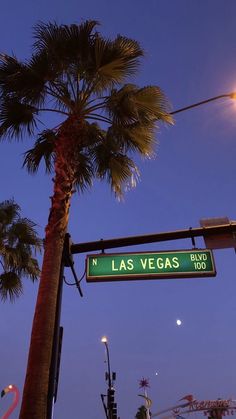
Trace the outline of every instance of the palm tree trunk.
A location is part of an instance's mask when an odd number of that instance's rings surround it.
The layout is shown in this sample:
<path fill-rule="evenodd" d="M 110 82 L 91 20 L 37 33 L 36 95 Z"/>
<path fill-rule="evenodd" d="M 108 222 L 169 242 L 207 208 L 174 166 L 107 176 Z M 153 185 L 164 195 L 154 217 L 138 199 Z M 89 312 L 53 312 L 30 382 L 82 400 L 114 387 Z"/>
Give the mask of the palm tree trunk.
<path fill-rule="evenodd" d="M 69 126 L 67 120 L 56 144 L 56 151 L 54 190 L 51 209 L 47 226 L 44 247 L 44 255 L 40 282 L 32 330 L 30 346 L 27 369 L 20 415 L 20 419 L 47 419 L 47 403 L 49 380 L 49 373 L 52 351 L 57 298 L 59 282 L 61 261 L 65 234 L 67 230 L 70 202 L 73 191 L 74 172 L 73 165 L 73 146 L 69 137 L 70 146 L 67 141 L 68 138 L 66 130 Z"/>
<path fill-rule="evenodd" d="M 27 370 L 20 416 L 21 419 L 33 419 L 46 418 L 49 371 L 51 357 L 56 306 L 60 267 L 62 252 L 62 241 L 55 238 L 46 245 L 45 250 L 43 266 L 35 312 L 32 330 L 30 347 Z"/>

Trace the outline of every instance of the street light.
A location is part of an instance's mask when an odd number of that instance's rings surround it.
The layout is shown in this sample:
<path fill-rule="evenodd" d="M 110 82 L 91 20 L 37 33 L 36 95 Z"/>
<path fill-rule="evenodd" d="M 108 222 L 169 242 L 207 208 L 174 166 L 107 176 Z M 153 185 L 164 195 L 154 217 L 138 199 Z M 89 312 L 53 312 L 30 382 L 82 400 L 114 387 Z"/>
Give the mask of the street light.
<path fill-rule="evenodd" d="M 224 94 L 213 97 L 199 102 L 193 104 L 176 110 L 169 113 L 172 115 L 188 110 L 201 105 L 206 104 L 213 101 L 224 98 L 236 99 L 236 92 L 232 92 L 230 93 Z"/>
<path fill-rule="evenodd" d="M 110 358 L 109 354 L 108 341 L 106 336 L 104 336 L 101 338 L 101 342 L 104 343 L 106 349 L 107 363 L 108 367 L 108 371 L 105 376 L 106 380 L 108 380 L 108 387 L 112 387 L 112 381 L 110 365 Z"/>
<path fill-rule="evenodd" d="M 109 353 L 108 340 L 106 336 L 101 337 L 101 342 L 104 343 L 106 350 L 107 364 L 108 370 L 105 374 L 105 378 L 108 382 L 107 397 L 107 403 L 105 406 L 104 399 L 104 395 L 101 395 L 102 400 L 106 415 L 107 419 L 117 419 L 117 405 L 115 402 L 115 390 L 113 386 L 114 382 L 116 378 L 116 373 L 112 372 L 111 374 L 110 361 L 110 357 Z"/>

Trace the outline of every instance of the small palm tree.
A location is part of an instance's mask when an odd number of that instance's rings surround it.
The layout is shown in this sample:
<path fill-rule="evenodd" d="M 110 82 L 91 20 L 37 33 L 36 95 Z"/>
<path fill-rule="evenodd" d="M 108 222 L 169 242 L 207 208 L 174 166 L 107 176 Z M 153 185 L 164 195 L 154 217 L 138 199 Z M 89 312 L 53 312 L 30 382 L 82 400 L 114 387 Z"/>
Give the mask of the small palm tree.
<path fill-rule="evenodd" d="M 33 52 L 30 59 L 24 62 L 19 61 L 15 56 L 0 55 L 0 135 L 4 138 L 18 138 L 27 134 L 35 138 L 34 146 L 25 154 L 24 166 L 31 172 L 36 172 L 41 161 L 45 162 L 47 172 L 54 174 L 54 187 L 51 206 L 44 243 L 44 254 L 40 284 L 33 325 L 27 371 L 20 419 L 46 419 L 49 370 L 51 357 L 60 267 L 64 240 L 68 224 L 71 196 L 77 188 L 80 193 L 92 185 L 94 178 L 106 180 L 119 198 L 128 186 L 134 186 L 139 173 L 133 159 L 136 152 L 142 156 L 150 158 L 154 154 L 155 140 L 155 130 L 158 121 L 172 123 L 167 102 L 160 88 L 155 86 L 139 87 L 126 81 L 136 73 L 143 52 L 138 42 L 119 35 L 113 40 L 103 38 L 96 28 L 98 22 L 89 20 L 79 25 L 58 25 L 54 23 L 41 23 L 35 26 Z M 40 122 L 45 114 L 51 112 L 61 116 L 60 123 L 55 127 L 39 130 Z"/>
<path fill-rule="evenodd" d="M 28 277 L 34 282 L 38 277 L 40 272 L 37 260 L 32 256 L 35 251 L 40 250 L 41 246 L 41 240 L 39 239 L 35 230 L 35 224 L 30 220 L 26 218 L 22 218 L 20 214 L 20 207 L 12 200 L 7 200 L 0 203 L 0 264 L 2 272 L 0 275 L 0 299 L 4 301 L 8 299 L 13 301 L 22 294 L 23 289 L 22 282 L 22 277 Z"/>

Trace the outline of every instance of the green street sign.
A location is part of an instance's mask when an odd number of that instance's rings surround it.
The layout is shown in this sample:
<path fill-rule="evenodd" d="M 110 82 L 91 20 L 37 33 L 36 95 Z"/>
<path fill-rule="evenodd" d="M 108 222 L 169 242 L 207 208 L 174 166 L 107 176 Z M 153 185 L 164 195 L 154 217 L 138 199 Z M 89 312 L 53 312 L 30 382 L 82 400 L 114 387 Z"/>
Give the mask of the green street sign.
<path fill-rule="evenodd" d="M 158 252 L 146 252 L 110 254 L 98 254 L 88 255 L 86 259 L 86 272 L 87 282 L 113 281 L 122 280 L 176 278 L 187 278 L 198 277 L 215 276 L 216 272 L 212 252 L 207 249 L 198 250 L 194 249 L 192 250 L 166 251 Z"/>

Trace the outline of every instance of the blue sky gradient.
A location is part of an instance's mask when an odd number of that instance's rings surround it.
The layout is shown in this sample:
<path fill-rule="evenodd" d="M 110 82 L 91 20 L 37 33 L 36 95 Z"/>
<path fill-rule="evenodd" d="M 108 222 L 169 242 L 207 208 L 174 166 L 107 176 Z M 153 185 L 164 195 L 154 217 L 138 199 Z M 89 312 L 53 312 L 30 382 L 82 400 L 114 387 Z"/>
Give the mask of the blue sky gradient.
<path fill-rule="evenodd" d="M 83 300 L 74 287 L 65 286 L 63 294 L 62 322 L 64 333 L 58 400 L 55 407 L 54 419 L 104 419 L 100 394 L 106 391 L 104 376 L 106 368 L 104 346 L 99 342 L 102 335 L 108 335 L 112 367 L 117 372 L 116 397 L 120 419 L 132 419 L 142 402 L 137 381 L 143 377 L 149 378 L 151 387 L 148 392 L 153 402 L 153 413 L 173 404 L 186 394 L 192 393 L 197 399 L 236 398 L 236 334 L 235 275 L 236 257 L 233 249 L 214 251 L 217 273 L 216 278 L 162 280 L 87 284 L 83 281 Z M 22 59 L 29 57 L 32 43 L 32 28 L 37 22 L 78 23 L 86 19 L 96 19 L 101 23 L 100 30 L 103 35 L 113 38 L 119 33 L 138 40 L 144 48 L 146 54 L 139 72 L 134 81 L 140 85 L 159 85 L 169 98 L 173 110 L 220 94 L 236 90 L 236 4 L 234 0 L 160 0 L 100 1 L 48 0 L 30 1 L 2 0 L 0 19 L 0 52 L 13 54 Z M 141 179 L 136 188 L 127 193 L 124 202 L 117 202 L 106 184 L 95 182 L 93 189 L 80 196 L 74 195 L 71 210 L 69 231 L 75 243 L 111 238 L 197 227 L 201 218 L 226 216 L 235 221 L 236 141 L 236 106 L 231 99 L 223 99 L 175 116 L 174 127 L 160 126 L 156 159 L 149 161 L 140 161 Z M 36 176 L 30 176 L 21 168 L 23 152 L 32 146 L 32 140 L 26 137 L 23 142 L 0 143 L 0 201 L 13 197 L 21 205 L 23 214 L 37 222 L 39 234 L 43 237 L 49 211 L 53 180 L 41 170 Z M 15 304 L 5 303 L 0 306 L 0 388 L 14 382 L 22 393 L 30 334 L 37 290 L 37 286 L 25 281 L 24 294 Z M 190 249 L 192 245 L 190 239 L 176 242 L 154 244 L 123 249 L 127 251 Z M 83 276 L 86 254 L 75 257 L 77 276 Z M 10 403 L 10 395 L 0 400 L 0 416 Z M 203 240 L 196 239 L 197 247 L 204 247 Z M 181 328 L 176 326 L 177 317 L 183 321 Z M 73 275 L 68 271 L 66 277 L 69 282 Z M 53 124 L 53 119 L 47 119 L 46 124 Z M 18 411 L 11 418 L 18 418 Z"/>

